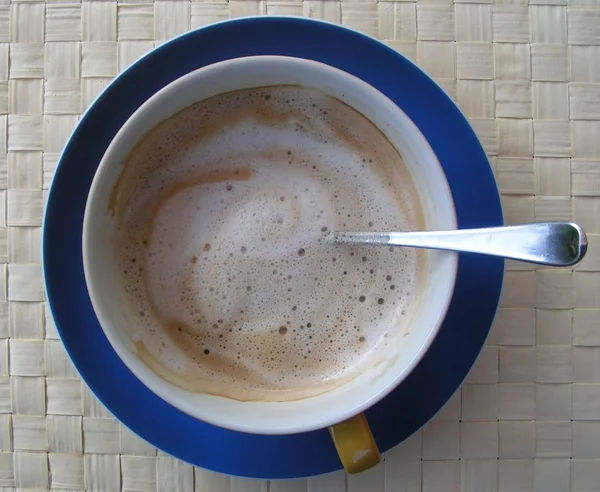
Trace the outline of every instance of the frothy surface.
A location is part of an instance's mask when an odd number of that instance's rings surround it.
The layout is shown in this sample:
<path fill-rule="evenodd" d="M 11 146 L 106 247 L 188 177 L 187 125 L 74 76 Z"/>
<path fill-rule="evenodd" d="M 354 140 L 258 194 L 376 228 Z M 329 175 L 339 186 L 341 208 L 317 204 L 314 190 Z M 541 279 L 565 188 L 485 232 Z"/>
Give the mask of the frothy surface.
<path fill-rule="evenodd" d="M 370 121 L 342 102 L 315 89 L 290 86 L 279 86 L 226 93 L 188 107 L 153 129 L 129 155 L 110 202 L 116 223 L 115 251 L 125 305 L 132 306 L 128 330 L 143 360 L 164 378 L 188 390 L 216 394 L 240 400 L 290 400 L 309 397 L 339 386 L 382 358 L 386 345 L 406 331 L 419 287 L 419 250 L 339 246 L 325 240 L 331 230 L 407 230 L 421 228 L 420 205 L 409 174 L 395 148 Z"/>

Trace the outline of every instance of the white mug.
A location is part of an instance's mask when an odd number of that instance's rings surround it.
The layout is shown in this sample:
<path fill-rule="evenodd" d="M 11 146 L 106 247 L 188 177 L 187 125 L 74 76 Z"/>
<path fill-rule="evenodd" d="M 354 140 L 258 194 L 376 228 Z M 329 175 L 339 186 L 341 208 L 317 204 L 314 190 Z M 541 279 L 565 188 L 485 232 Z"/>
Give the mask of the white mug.
<path fill-rule="evenodd" d="M 291 434 L 329 427 L 345 467 L 350 473 L 365 469 L 380 460 L 378 452 L 362 412 L 380 400 L 402 382 L 425 354 L 442 323 L 452 296 L 458 261 L 457 253 L 442 251 L 426 251 L 425 277 L 415 312 L 409 323 L 408 335 L 390 344 L 388 354 L 354 379 L 322 394 L 301 400 L 280 402 L 245 402 L 207 394 L 191 393 L 166 381 L 141 361 L 124 327 L 128 323 L 116 288 L 117 276 L 112 244 L 115 225 L 108 208 L 111 193 L 121 173 L 126 156 L 153 127 L 188 106 L 218 94 L 243 89 L 276 85 L 297 85 L 317 88 L 351 106 L 375 124 L 402 155 L 420 197 L 426 229 L 456 229 L 456 217 L 452 196 L 441 165 L 425 138 L 404 112 L 385 96 L 367 83 L 343 71 L 315 61 L 281 56 L 256 56 L 225 61 L 192 72 L 169 84 L 144 103 L 124 124 L 108 148 L 95 175 L 86 205 L 83 233 L 83 258 L 86 281 L 93 307 L 103 330 L 117 354 L 142 383 L 165 401 L 194 417 L 214 425 L 238 431 L 262 434 Z"/>

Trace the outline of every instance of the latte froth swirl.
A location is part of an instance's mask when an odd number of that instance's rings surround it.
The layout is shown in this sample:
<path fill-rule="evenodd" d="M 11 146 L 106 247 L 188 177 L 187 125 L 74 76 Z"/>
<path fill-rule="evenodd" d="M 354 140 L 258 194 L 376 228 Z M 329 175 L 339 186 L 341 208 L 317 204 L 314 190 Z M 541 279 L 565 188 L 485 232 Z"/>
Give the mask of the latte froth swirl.
<path fill-rule="evenodd" d="M 409 174 L 395 148 L 371 122 L 345 104 L 315 89 L 281 86 L 234 92 L 217 96 L 187 108 L 152 130 L 129 156 L 115 192 L 116 252 L 125 304 L 132 307 L 132 324 L 127 328 L 145 362 L 166 379 L 186 389 L 244 400 L 290 400 L 313 396 L 342 384 L 379 359 L 387 344 L 405 331 L 419 288 L 419 251 L 339 247 L 324 239 L 332 230 L 405 230 L 420 227 L 420 205 Z"/>

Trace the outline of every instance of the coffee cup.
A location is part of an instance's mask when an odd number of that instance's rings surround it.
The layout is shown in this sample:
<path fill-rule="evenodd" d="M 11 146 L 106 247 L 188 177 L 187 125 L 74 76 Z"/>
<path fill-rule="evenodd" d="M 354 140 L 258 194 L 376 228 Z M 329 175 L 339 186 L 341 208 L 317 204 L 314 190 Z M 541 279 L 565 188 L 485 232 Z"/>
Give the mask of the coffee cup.
<path fill-rule="evenodd" d="M 327 192 L 353 209 L 363 202 L 374 215 L 371 227 L 395 226 L 397 213 L 382 206 L 380 194 L 392 193 L 410 227 L 440 230 L 457 228 L 452 196 L 439 160 L 418 128 L 390 99 L 367 83 L 343 71 L 315 61 L 281 56 L 254 56 L 217 63 L 189 73 L 160 90 L 128 119 L 107 149 L 94 178 L 86 206 L 83 234 L 83 255 L 86 284 L 101 327 L 118 356 L 141 382 L 165 401 L 197 419 L 235 431 L 263 434 L 294 434 L 328 427 L 346 471 L 354 474 L 379 462 L 379 451 L 362 412 L 380 400 L 404 380 L 426 352 L 441 325 L 452 296 L 458 260 L 454 252 L 433 251 L 422 252 L 343 250 L 327 241 L 329 229 L 347 226 L 340 212 L 318 203 Z M 274 280 L 252 271 L 252 253 L 257 252 L 265 266 L 276 261 L 263 259 L 274 251 L 288 259 L 272 268 Z M 324 262 L 317 254 L 329 255 L 322 277 L 314 276 L 316 301 L 306 280 L 294 283 L 304 267 Z M 391 166 L 373 172 L 370 159 L 344 167 L 346 157 L 369 154 L 389 159 Z M 357 196 L 342 196 L 350 188 L 327 188 L 338 179 L 331 169 L 361 188 Z M 188 309 L 198 315 L 201 335 L 177 313 Z M 319 219 L 308 228 L 316 233 L 296 233 L 308 211 Z M 297 299 L 318 305 L 303 322 Z M 169 183 L 173 171 L 191 173 L 190 181 Z M 226 306 L 235 305 L 237 318 L 216 317 Z M 376 344 L 359 331 L 378 326 Z M 150 169 L 130 177 L 132 162 Z M 218 221 L 197 222 L 208 208 Z M 139 228 L 140 234 L 125 244 L 121 237 Z M 344 296 L 344 302 L 336 313 L 326 310 Z M 269 198 L 281 201 L 281 215 L 270 205 Z M 345 350 L 361 363 L 343 363 Z M 311 383 L 301 386 L 291 384 L 295 375 Z M 252 218 L 256 211 L 268 218 L 268 225 Z M 194 147 L 194 163 L 181 157 Z M 245 291 L 232 301 L 226 290 Z M 271 137 L 278 149 L 260 147 Z M 319 176 L 317 185 L 305 184 L 308 176 Z M 179 292 L 180 282 L 197 286 Z M 219 184 L 219 196 L 205 186 Z M 176 267 L 165 258 L 183 258 Z M 304 345 L 290 356 L 288 345 L 298 346 Z M 132 247 L 144 252 L 142 260 L 132 252 Z M 225 146 L 230 151 L 225 160 L 219 153 Z M 289 318 L 275 318 L 289 307 Z M 295 274 L 283 275 L 282 268 L 291 268 Z M 381 265 L 396 269 L 392 276 Z M 235 356 L 234 342 L 242 345 Z M 211 149 L 202 146 L 211 138 Z M 145 297 L 153 299 L 148 310 Z M 267 286 L 277 287 L 265 295 Z"/>

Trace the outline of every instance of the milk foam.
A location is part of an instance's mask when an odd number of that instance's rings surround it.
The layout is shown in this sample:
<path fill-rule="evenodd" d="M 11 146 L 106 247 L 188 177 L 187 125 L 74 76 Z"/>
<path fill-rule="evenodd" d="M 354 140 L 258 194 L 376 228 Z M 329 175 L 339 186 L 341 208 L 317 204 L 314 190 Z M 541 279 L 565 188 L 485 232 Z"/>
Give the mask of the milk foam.
<path fill-rule="evenodd" d="M 191 106 L 154 128 L 129 156 L 113 194 L 116 231 L 115 252 L 125 304 L 132 306 L 128 330 L 143 360 L 166 379 L 186 389 L 244 400 L 291 400 L 313 396 L 340 385 L 379 360 L 388 342 L 406 331 L 419 289 L 419 251 L 411 249 L 365 248 L 334 245 L 325 239 L 332 230 L 407 230 L 421 228 L 420 205 L 410 177 L 396 149 L 371 122 L 345 104 L 315 89 L 279 86 L 223 94 Z"/>

